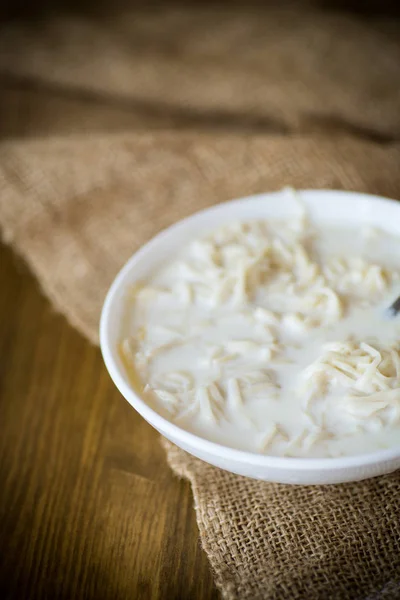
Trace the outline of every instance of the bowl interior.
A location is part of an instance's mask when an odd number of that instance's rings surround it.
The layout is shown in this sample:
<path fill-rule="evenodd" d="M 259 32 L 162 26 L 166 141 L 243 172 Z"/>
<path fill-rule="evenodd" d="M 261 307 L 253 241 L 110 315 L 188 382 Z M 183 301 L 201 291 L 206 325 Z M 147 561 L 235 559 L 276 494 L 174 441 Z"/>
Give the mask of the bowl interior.
<path fill-rule="evenodd" d="M 159 234 L 139 250 L 126 264 L 117 276 L 108 293 L 103 309 L 100 327 L 100 339 L 103 356 L 107 367 L 114 382 L 125 397 L 139 412 L 157 428 L 157 423 L 162 423 L 171 429 L 180 431 L 183 438 L 197 438 L 195 436 L 168 421 L 151 408 L 133 391 L 118 352 L 117 346 L 122 334 L 121 325 L 125 308 L 126 291 L 129 286 L 137 281 L 147 278 L 164 263 L 169 261 L 186 245 L 195 237 L 199 237 L 225 223 L 236 220 L 267 219 L 285 219 L 300 214 L 303 206 L 313 222 L 323 224 L 345 224 L 352 227 L 373 226 L 393 234 L 400 235 L 400 203 L 374 196 L 356 193 L 322 190 L 311 190 L 296 192 L 300 203 L 288 191 L 284 191 L 259 195 L 223 203 L 184 219 Z M 346 457 L 342 459 L 296 459 L 298 466 L 302 462 L 327 462 L 333 465 L 333 461 L 345 461 L 351 458 L 360 458 L 366 454 L 355 457 Z M 225 448 L 228 452 L 265 459 L 266 456 Z M 226 447 L 198 438 L 210 446 L 224 448 Z M 393 451 L 385 451 L 373 454 L 393 454 Z M 294 459 L 280 458 L 288 463 Z M 280 457 L 267 457 L 276 459 Z"/>

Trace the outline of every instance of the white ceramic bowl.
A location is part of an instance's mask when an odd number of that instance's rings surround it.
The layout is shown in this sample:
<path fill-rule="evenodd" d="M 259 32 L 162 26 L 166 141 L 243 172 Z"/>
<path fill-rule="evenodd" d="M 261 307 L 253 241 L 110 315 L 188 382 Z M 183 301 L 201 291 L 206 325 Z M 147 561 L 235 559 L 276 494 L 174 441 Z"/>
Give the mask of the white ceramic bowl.
<path fill-rule="evenodd" d="M 195 456 L 213 465 L 234 473 L 258 479 L 285 483 L 308 484 L 326 484 L 360 480 L 393 471 L 400 467 L 400 440 L 397 448 L 356 456 L 317 459 L 280 457 L 273 457 L 234 449 L 214 443 L 188 432 L 167 420 L 150 407 L 131 387 L 118 354 L 117 345 L 121 337 L 120 326 L 126 291 L 134 281 L 145 278 L 164 262 L 169 260 L 186 244 L 196 237 L 228 221 L 261 218 L 284 218 L 294 213 L 296 206 L 285 191 L 259 195 L 224 203 L 198 213 L 177 223 L 159 234 L 132 256 L 117 276 L 108 292 L 101 315 L 100 332 L 101 348 L 106 366 L 116 386 L 129 403 L 159 432 L 178 446 Z M 334 222 L 350 224 L 356 227 L 369 224 L 400 236 L 400 203 L 369 195 L 336 191 L 311 190 L 298 192 L 302 201 L 314 221 L 327 224 Z"/>

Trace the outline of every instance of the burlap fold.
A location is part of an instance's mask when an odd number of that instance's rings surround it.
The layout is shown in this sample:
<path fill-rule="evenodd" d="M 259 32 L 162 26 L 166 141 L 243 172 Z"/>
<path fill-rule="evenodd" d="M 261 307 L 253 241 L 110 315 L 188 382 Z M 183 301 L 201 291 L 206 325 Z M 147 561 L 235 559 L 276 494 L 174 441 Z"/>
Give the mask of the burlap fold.
<path fill-rule="evenodd" d="M 89 15 L 57 12 L 36 22 L 0 24 L 0 71 L 27 80 L 33 79 L 52 94 L 68 88 L 70 97 L 79 92 L 84 98 L 108 103 L 108 113 L 103 120 L 86 115 L 93 127 L 117 128 L 129 126 L 148 128 L 162 125 L 269 132 L 341 131 L 382 140 L 391 140 L 400 138 L 400 40 L 398 23 L 388 16 L 357 16 L 337 10 L 335 3 L 301 0 L 278 0 L 261 3 L 232 3 L 228 0 L 214 5 L 192 2 L 132 7 L 128 1 L 117 11 L 113 2 Z M 71 108 L 74 119 L 58 110 L 52 119 L 53 128 L 58 131 L 72 130 L 77 119 L 76 111 Z M 129 120 L 126 114 L 118 120 L 109 112 L 112 107 L 136 113 L 137 118 Z M 37 121 L 46 123 L 51 117 L 38 112 Z M 32 128 L 37 133 L 39 128 L 33 121 Z"/>
<path fill-rule="evenodd" d="M 209 205 L 247 194 L 277 189 L 287 184 L 299 188 L 344 188 L 400 198 L 400 146 L 382 146 L 350 139 L 293 138 L 155 133 L 3 144 L 0 150 L 0 222 L 4 238 L 27 260 L 55 307 L 95 343 L 101 305 L 107 288 L 121 265 L 149 237 L 177 219 Z M 323 600 L 399 599 L 400 593 L 400 472 L 356 484 L 308 487 L 284 486 L 245 479 L 211 467 L 166 442 L 169 463 L 178 475 L 188 478 L 192 485 L 201 539 L 215 573 L 217 584 L 226 600 L 290 599 Z"/>

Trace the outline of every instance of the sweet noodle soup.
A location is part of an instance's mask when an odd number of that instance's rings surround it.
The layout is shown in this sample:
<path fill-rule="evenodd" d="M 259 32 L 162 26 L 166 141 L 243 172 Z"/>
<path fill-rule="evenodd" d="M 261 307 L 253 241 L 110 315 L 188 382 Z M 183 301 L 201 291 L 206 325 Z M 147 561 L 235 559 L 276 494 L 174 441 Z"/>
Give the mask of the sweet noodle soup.
<path fill-rule="evenodd" d="M 314 226 L 304 216 L 289 221 L 269 221 L 233 222 L 192 243 L 151 278 L 129 290 L 121 351 L 127 369 L 144 399 L 159 412 L 183 428 L 210 440 L 236 448 L 277 456 L 330 457 L 363 453 L 400 444 L 400 318 L 388 319 L 383 312 L 400 291 L 400 240 L 379 231 Z"/>

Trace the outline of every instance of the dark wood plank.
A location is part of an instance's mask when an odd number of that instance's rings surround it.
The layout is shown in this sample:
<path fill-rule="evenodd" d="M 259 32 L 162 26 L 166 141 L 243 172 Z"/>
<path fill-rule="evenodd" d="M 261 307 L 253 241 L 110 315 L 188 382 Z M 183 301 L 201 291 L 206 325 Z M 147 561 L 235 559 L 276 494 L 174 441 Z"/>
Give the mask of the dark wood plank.
<path fill-rule="evenodd" d="M 0 555 L 0 589 L 3 598 L 124 600 L 175 599 L 205 600 L 218 598 L 206 558 L 200 546 L 189 484 L 175 478 L 167 466 L 158 436 L 120 396 L 106 373 L 98 348 L 93 347 L 68 325 L 62 316 L 56 314 L 38 289 L 36 282 L 10 250 L 0 247 L 0 306 L 1 324 L 0 347 L 0 535 L 2 551 Z"/>

